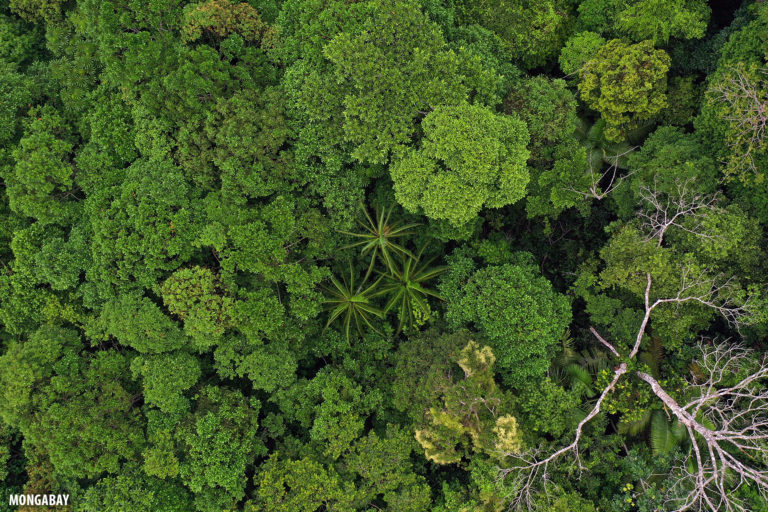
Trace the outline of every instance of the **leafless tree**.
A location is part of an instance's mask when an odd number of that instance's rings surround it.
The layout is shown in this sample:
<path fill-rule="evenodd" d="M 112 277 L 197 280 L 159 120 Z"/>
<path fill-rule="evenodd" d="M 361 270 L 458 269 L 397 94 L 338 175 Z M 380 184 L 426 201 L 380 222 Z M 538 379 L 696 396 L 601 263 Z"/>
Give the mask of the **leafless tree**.
<path fill-rule="evenodd" d="M 702 356 L 697 367 L 705 377 L 701 382 L 693 381 L 688 390 L 693 398 L 680 405 L 653 376 L 641 371 L 629 371 L 628 361 L 634 361 L 640 350 L 652 312 L 666 303 L 677 306 L 689 302 L 702 304 L 714 309 L 738 327 L 748 312 L 748 307 L 732 294 L 731 279 L 683 270 L 680 287 L 676 293 L 662 298 L 652 299 L 653 276 L 646 274 L 647 283 L 644 295 L 644 314 L 632 346 L 627 354 L 623 354 L 592 327 L 590 332 L 620 361 L 615 367 L 610 381 L 603 389 L 589 413 L 576 426 L 573 442 L 547 455 L 540 448 L 518 453 L 500 454 L 505 466 L 499 468 L 499 479 L 510 479 L 515 493 L 510 498 L 510 509 L 530 508 L 534 497 L 548 484 L 550 465 L 562 457 L 572 455 L 579 470 L 583 470 L 579 446 L 586 425 L 601 412 L 605 401 L 625 376 L 632 375 L 647 383 L 655 395 L 687 429 L 691 441 L 695 472 L 687 472 L 687 462 L 677 469 L 686 473 L 679 479 L 669 499 L 679 512 L 690 510 L 700 511 L 709 510 L 741 511 L 738 502 L 732 495 L 731 473 L 737 475 L 737 487 L 747 482 L 755 483 L 763 494 L 768 490 L 768 473 L 759 467 L 761 457 L 768 458 L 768 393 L 759 387 L 760 381 L 768 376 L 768 361 L 764 360 L 747 376 L 731 387 L 721 386 L 725 379 L 750 360 L 750 354 L 740 346 L 717 345 L 712 349 L 702 346 Z M 710 422 L 714 429 L 706 427 Z"/>
<path fill-rule="evenodd" d="M 638 215 L 643 221 L 643 225 L 648 232 L 647 241 L 657 240 L 658 246 L 662 245 L 664 235 L 670 227 L 675 226 L 683 230 L 703 238 L 712 237 L 703 228 L 703 221 L 707 214 L 715 209 L 719 198 L 718 194 L 709 195 L 697 194 L 691 187 L 692 178 L 687 180 L 677 180 L 675 190 L 670 194 L 661 193 L 655 179 L 653 187 L 642 187 L 639 191 L 640 196 L 646 206 L 638 211 Z"/>
<path fill-rule="evenodd" d="M 765 87 L 765 83 L 759 80 L 760 74 L 768 73 L 767 69 L 757 69 L 751 74 L 742 63 L 725 72 L 724 78 L 713 86 L 711 90 L 717 99 L 723 103 L 726 107 L 723 119 L 729 122 L 735 133 L 730 139 L 730 145 L 735 154 L 730 163 L 737 172 L 756 172 L 755 153 L 765 149 L 765 134 L 768 123 L 768 92 Z"/>
<path fill-rule="evenodd" d="M 678 511 L 711 511 L 742 512 L 747 510 L 742 502 L 734 495 L 734 491 L 743 485 L 751 485 L 768 501 L 768 390 L 764 382 L 768 377 L 768 359 L 756 360 L 753 353 L 742 346 L 723 343 L 709 345 L 700 342 L 699 349 L 702 356 L 694 363 L 700 378 L 694 376 L 688 383 L 686 393 L 687 399 L 678 401 L 668 394 L 654 377 L 640 370 L 634 373 L 642 380 L 649 384 L 654 393 L 686 429 L 691 447 L 690 452 L 674 471 L 675 481 L 667 500 L 668 508 Z M 735 375 L 737 381 L 731 385 Z"/>

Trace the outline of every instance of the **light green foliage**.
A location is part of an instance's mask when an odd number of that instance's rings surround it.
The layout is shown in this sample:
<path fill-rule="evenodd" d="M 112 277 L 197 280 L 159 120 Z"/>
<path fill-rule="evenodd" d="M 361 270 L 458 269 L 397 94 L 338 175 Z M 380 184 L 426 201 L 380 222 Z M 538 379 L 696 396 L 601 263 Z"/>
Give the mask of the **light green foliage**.
<path fill-rule="evenodd" d="M 667 73 L 671 60 L 663 50 L 655 50 L 651 41 L 645 41 L 633 45 L 614 39 L 605 44 L 595 56 L 581 68 L 578 87 L 582 98 L 592 108 L 598 111 L 606 123 L 606 138 L 617 141 L 623 138 L 628 130 L 638 127 L 641 123 L 650 119 L 666 106 Z"/>
<path fill-rule="evenodd" d="M 584 30 L 593 32 L 603 34 L 609 37 L 616 37 L 618 34 L 616 30 L 615 24 L 618 19 L 619 14 L 632 0 L 583 0 L 579 2 L 578 11 L 578 17 L 576 25 L 576 29 L 580 31 Z"/>
<path fill-rule="evenodd" d="M 353 144 L 352 157 L 375 163 L 386 163 L 390 151 L 395 150 L 407 143 L 413 131 L 415 117 L 440 105 L 461 103 L 469 91 L 460 72 L 459 56 L 445 49 L 445 43 L 437 26 L 428 20 L 420 10 L 415 0 L 398 0 L 393 3 L 382 0 L 375 0 L 368 4 L 368 15 L 359 30 L 350 34 L 342 32 L 327 45 L 324 53 L 336 66 L 335 79 L 344 86 L 344 138 Z"/>
<path fill-rule="evenodd" d="M 472 340 L 453 357 L 464 373 L 464 379 L 452 384 L 443 391 L 442 399 L 433 405 L 426 414 L 424 427 L 416 431 L 416 439 L 424 450 L 426 458 L 438 464 L 456 464 L 473 452 L 482 452 L 501 459 L 505 453 L 522 451 L 522 442 L 516 418 L 510 414 L 509 397 L 498 388 L 493 378 L 493 369 L 496 359 L 490 347 L 479 345 Z"/>
<path fill-rule="evenodd" d="M 59 291 L 73 288 L 79 283 L 80 273 L 89 266 L 88 255 L 85 250 L 86 242 L 83 231 L 79 229 L 73 229 L 67 241 L 63 232 L 51 226 L 36 222 L 27 228 L 16 230 L 10 245 L 15 258 L 13 267 L 15 272 L 28 276 L 37 283 L 45 283 L 50 285 L 51 289 Z"/>
<path fill-rule="evenodd" d="M 408 211 L 423 211 L 426 216 L 435 219 L 445 219 L 455 226 L 460 226 L 475 218 L 483 207 L 498 208 L 516 202 L 524 196 L 529 177 L 525 162 L 529 155 L 526 146 L 529 140 L 529 135 L 524 123 L 517 117 L 495 114 L 486 108 L 467 104 L 454 107 L 444 106 L 437 108 L 423 119 L 422 125 L 425 135 L 420 148 L 407 151 L 390 169 L 397 199 Z"/>
<path fill-rule="evenodd" d="M 636 0 L 620 13 L 617 22 L 618 29 L 631 36 L 634 40 L 639 41 L 649 39 L 656 45 L 667 45 L 671 36 L 680 39 L 699 39 L 704 36 L 711 11 L 705 0 Z"/>
<path fill-rule="evenodd" d="M 489 266 L 467 275 L 453 262 L 441 287 L 447 301 L 446 317 L 452 325 L 474 325 L 491 343 L 498 360 L 498 369 L 506 384 L 513 386 L 523 386 L 530 379 L 542 377 L 546 373 L 553 350 L 571 320 L 571 311 L 568 299 L 554 291 L 549 282 L 531 267 L 515 265 Z M 465 277 L 451 276 L 455 272 Z"/>
<path fill-rule="evenodd" d="M 210 247 L 216 251 L 222 270 L 226 273 L 240 272 L 260 277 L 255 283 L 268 283 L 271 287 L 283 286 L 288 298 L 282 300 L 291 315 L 301 321 L 305 321 L 316 316 L 321 310 L 322 296 L 317 286 L 329 273 L 326 268 L 319 268 L 310 262 L 302 264 L 303 258 L 297 255 L 302 247 L 305 255 L 312 257 L 323 250 L 327 228 L 321 225 L 319 212 L 302 201 L 290 196 L 278 196 L 260 208 L 243 209 L 230 204 L 225 208 L 221 207 L 219 195 L 211 194 L 205 199 L 209 222 L 202 230 L 197 244 Z"/>
<path fill-rule="evenodd" d="M 254 389 L 261 389 L 271 393 L 277 388 L 290 385 L 294 380 L 297 367 L 296 356 L 290 349 L 290 344 L 294 341 L 295 333 L 288 333 L 289 339 L 280 340 L 276 343 L 264 344 L 259 340 L 237 336 L 229 336 L 220 341 L 214 352 L 217 372 L 222 378 L 247 377 L 251 382 Z"/>
<path fill-rule="evenodd" d="M 577 34 L 568 39 L 559 56 L 559 64 L 562 71 L 569 76 L 578 73 L 587 62 L 590 61 L 605 44 L 606 40 L 596 32 L 584 31 Z"/>
<path fill-rule="evenodd" d="M 709 265 L 696 258 L 695 246 L 658 246 L 656 239 L 649 240 L 635 225 L 629 224 L 617 230 L 600 253 L 605 267 L 598 273 L 585 268 L 576 283 L 577 294 L 581 295 L 587 303 L 586 309 L 594 322 L 608 326 L 613 339 L 621 346 L 633 344 L 642 313 L 638 308 L 642 303 L 647 283 L 646 275 L 650 273 L 653 283 L 651 302 L 659 298 L 675 297 L 680 289 L 683 272 L 688 272 L 689 283 L 693 276 L 701 276 L 706 271 L 712 273 Z M 712 309 L 692 301 L 672 307 L 663 305 L 654 310 L 651 316 L 651 323 L 654 333 L 661 337 L 664 348 L 675 349 L 685 342 L 690 341 L 714 319 L 715 313 Z M 704 277 L 699 285 L 691 287 L 685 292 L 691 296 L 708 292 L 711 283 Z M 737 292 L 739 286 L 733 282 L 723 293 Z M 618 298 L 627 293 L 632 299 L 623 301 Z M 667 237 L 674 239 L 671 233 Z"/>
<path fill-rule="evenodd" d="M 156 406 L 165 413 L 174 414 L 188 409 L 189 401 L 181 394 L 186 390 L 192 387 L 197 381 L 201 374 L 200 365 L 195 357 L 185 352 L 175 352 L 167 354 L 138 357 L 132 361 L 131 368 L 134 378 L 141 378 L 143 382 L 145 403 Z"/>
<path fill-rule="evenodd" d="M 314 512 L 319 509 L 337 512 L 350 512 L 355 509 L 351 505 L 352 487 L 344 483 L 334 471 L 311 459 L 289 460 L 281 459 L 278 454 L 273 454 L 262 466 L 260 472 L 253 478 L 257 486 L 256 498 L 247 503 L 245 510 L 249 512 Z"/>

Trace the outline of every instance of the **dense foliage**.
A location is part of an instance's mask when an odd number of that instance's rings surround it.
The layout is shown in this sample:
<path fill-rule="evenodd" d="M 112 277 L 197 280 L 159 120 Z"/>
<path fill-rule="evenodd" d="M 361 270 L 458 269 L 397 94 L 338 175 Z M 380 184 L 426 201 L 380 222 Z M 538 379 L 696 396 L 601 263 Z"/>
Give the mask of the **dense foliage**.
<path fill-rule="evenodd" d="M 695 0 L 0 0 L 0 512 L 15 493 L 69 494 L 71 511 L 248 512 L 500 512 L 514 509 L 561 512 L 768 511 L 768 41 L 768 2 Z"/>

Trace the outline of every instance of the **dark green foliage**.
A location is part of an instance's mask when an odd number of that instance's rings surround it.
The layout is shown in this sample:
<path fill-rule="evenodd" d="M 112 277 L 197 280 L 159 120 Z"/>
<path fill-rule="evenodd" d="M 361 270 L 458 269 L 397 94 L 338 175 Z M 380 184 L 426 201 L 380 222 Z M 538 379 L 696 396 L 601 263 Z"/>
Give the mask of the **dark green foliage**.
<path fill-rule="evenodd" d="M 695 480 L 697 447 L 706 469 L 712 462 L 700 431 L 690 439 L 690 418 L 712 432 L 720 419 L 709 399 L 685 422 L 670 401 L 693 400 L 709 375 L 700 353 L 740 345 L 754 352 L 712 388 L 725 393 L 762 360 L 768 328 L 768 210 L 766 120 L 768 105 L 768 1 L 683 0 L 0 0 L 0 511 L 10 494 L 69 494 L 72 511 L 190 512 L 672 512 Z M 743 510 L 765 511 L 764 489 L 728 471 L 712 497 L 743 501 Z M 764 470 L 765 446 L 754 452 L 728 444 L 727 458 Z M 742 423 L 751 416 L 740 399 L 727 405 Z M 529 475 L 519 464 L 547 460 Z"/>
<path fill-rule="evenodd" d="M 542 66 L 555 55 L 566 37 L 573 19 L 569 2 L 560 0 L 506 2 L 502 0 L 489 0 L 471 1 L 460 0 L 456 3 L 465 23 L 478 23 L 497 33 L 512 56 L 526 68 Z"/>

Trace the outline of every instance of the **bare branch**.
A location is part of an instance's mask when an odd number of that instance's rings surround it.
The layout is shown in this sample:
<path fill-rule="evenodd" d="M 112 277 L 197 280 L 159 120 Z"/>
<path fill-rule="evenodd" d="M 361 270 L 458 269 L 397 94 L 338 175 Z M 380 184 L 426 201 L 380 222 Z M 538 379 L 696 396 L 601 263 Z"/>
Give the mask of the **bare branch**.
<path fill-rule="evenodd" d="M 729 138 L 729 144 L 734 154 L 730 161 L 734 171 L 743 172 L 757 173 L 757 165 L 755 161 L 755 154 L 766 149 L 765 133 L 768 122 L 768 94 L 765 87 L 765 83 L 759 83 L 757 79 L 750 76 L 742 63 L 728 71 L 723 79 L 714 85 L 711 90 L 717 99 L 725 105 L 724 120 L 729 122 L 734 135 Z M 768 70 L 761 69 L 756 71 L 755 76 L 759 73 L 765 74 Z"/>
<path fill-rule="evenodd" d="M 678 305 L 688 302 L 695 302 L 711 308 L 721 315 L 730 325 L 738 330 L 742 324 L 744 319 L 749 313 L 751 305 L 749 299 L 741 300 L 738 296 L 738 288 L 733 278 L 726 278 L 722 273 L 712 274 L 707 270 L 694 271 L 684 266 L 681 271 L 681 282 L 679 290 L 675 296 L 656 300 L 650 309 L 654 308 L 661 304 L 670 303 Z"/>
<path fill-rule="evenodd" d="M 601 200 L 608 196 L 615 189 L 626 179 L 634 173 L 634 171 L 624 174 L 620 174 L 618 165 L 621 158 L 636 150 L 638 146 L 634 146 L 623 152 L 617 154 L 611 158 L 611 162 L 606 169 L 603 170 L 602 165 L 597 170 L 589 158 L 589 179 L 590 183 L 586 191 L 576 189 L 568 186 L 565 190 L 590 198 Z M 605 189 L 601 188 L 601 184 L 605 184 Z"/>
<path fill-rule="evenodd" d="M 618 358 L 620 358 L 619 352 L 597 332 L 594 328 L 590 326 L 590 332 L 605 346 Z"/>
<path fill-rule="evenodd" d="M 643 225 L 649 233 L 645 241 L 657 240 L 658 246 L 662 245 L 664 235 L 669 228 L 674 226 L 702 238 L 709 238 L 713 236 L 703 231 L 703 220 L 708 212 L 714 209 L 719 198 L 718 193 L 709 197 L 695 193 L 690 187 L 692 179 L 682 181 L 676 181 L 676 189 L 673 194 L 663 194 L 659 190 L 655 179 L 653 188 L 644 187 L 639 190 L 641 199 L 651 207 L 650 212 L 642 209 L 637 213 L 643 221 Z M 684 219 L 692 219 L 691 224 L 682 223 Z"/>
<path fill-rule="evenodd" d="M 768 459 L 768 393 L 759 381 L 768 378 L 768 361 L 763 361 L 759 369 L 730 387 L 722 384 L 750 360 L 749 353 L 739 347 L 718 346 L 714 350 L 699 345 L 703 355 L 696 367 L 707 376 L 700 382 L 693 381 L 688 388 L 693 398 L 681 406 L 654 377 L 640 370 L 632 373 L 650 386 L 653 392 L 686 428 L 692 441 L 691 453 L 676 470 L 682 475 L 671 491 L 669 500 L 680 512 L 688 510 L 702 511 L 709 510 L 741 511 L 732 491 L 748 482 L 758 485 L 760 492 L 768 495 L 768 475 L 764 461 Z M 498 455 L 506 467 L 498 468 L 499 479 L 511 478 L 515 494 L 510 496 L 510 509 L 531 508 L 536 494 L 548 485 L 550 464 L 567 454 L 572 454 L 579 470 L 583 470 L 579 446 L 585 426 L 600 413 L 604 402 L 628 370 L 628 361 L 636 359 L 651 315 L 655 308 L 663 304 L 699 303 L 714 309 L 736 325 L 747 312 L 746 305 L 737 303 L 731 279 L 724 279 L 719 274 L 713 277 L 705 271 L 695 273 L 684 267 L 681 274 L 681 284 L 675 296 L 651 300 L 653 279 L 650 273 L 645 274 L 647 282 L 644 294 L 644 315 L 629 355 L 614 371 L 611 381 L 604 387 L 592 409 L 578 424 L 572 442 L 548 455 L 541 449 L 535 448 L 522 453 L 503 453 Z M 616 356 L 620 358 L 618 350 L 591 326 L 591 333 Z M 696 470 L 695 474 L 686 471 L 691 457 Z M 733 471 L 739 477 L 735 484 L 728 479 Z M 710 423 L 715 429 L 706 428 Z M 758 466 L 762 457 L 763 467 Z"/>
<path fill-rule="evenodd" d="M 572 452 L 580 471 L 583 469 L 580 458 L 579 445 L 583 432 L 584 427 L 601 412 L 602 405 L 607 396 L 611 393 L 620 379 L 627 371 L 627 364 L 623 363 L 614 370 L 614 375 L 611 381 L 604 389 L 590 412 L 580 421 L 575 430 L 575 437 L 571 444 L 563 447 L 546 457 L 540 459 L 541 451 L 536 449 L 521 453 L 506 453 L 501 456 L 511 462 L 511 466 L 499 469 L 499 479 L 512 475 L 516 496 L 512 498 L 511 508 L 531 507 L 535 495 L 540 486 L 544 486 L 549 479 L 548 474 L 549 465 L 560 457 L 570 452 Z"/>
<path fill-rule="evenodd" d="M 714 346 L 699 345 L 702 354 L 696 365 L 706 378 L 689 381 L 687 391 L 693 398 L 681 404 L 668 394 L 654 377 L 644 372 L 634 372 L 639 378 L 649 384 L 654 393 L 686 428 L 691 442 L 691 451 L 676 470 L 677 478 L 667 502 L 677 511 L 745 511 L 744 505 L 733 494 L 742 485 L 752 486 L 768 500 L 768 392 L 764 380 L 768 378 L 768 360 L 762 359 L 754 370 L 731 386 L 722 385 L 755 361 L 753 355 L 741 346 L 722 343 Z M 689 472 L 690 461 L 694 470 Z"/>

